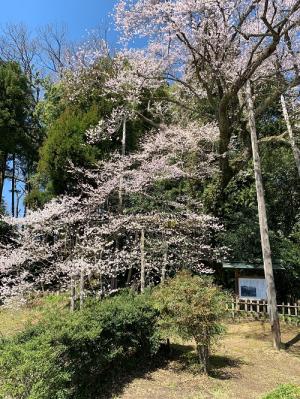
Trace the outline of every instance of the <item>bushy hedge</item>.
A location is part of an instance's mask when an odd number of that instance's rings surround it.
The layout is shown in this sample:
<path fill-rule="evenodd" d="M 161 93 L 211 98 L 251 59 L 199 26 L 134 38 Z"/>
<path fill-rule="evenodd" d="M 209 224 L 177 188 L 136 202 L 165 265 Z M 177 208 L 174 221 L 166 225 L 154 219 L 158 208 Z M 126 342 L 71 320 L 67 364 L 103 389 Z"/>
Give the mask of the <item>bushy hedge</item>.
<path fill-rule="evenodd" d="M 142 355 L 146 356 L 154 354 L 159 349 L 159 338 L 156 332 L 157 312 L 149 303 L 146 296 L 124 293 L 115 297 L 101 302 L 95 301 L 86 304 L 84 310 L 69 314 L 67 310 L 48 314 L 43 320 L 11 339 L 3 341 L 0 345 L 0 398 L 23 399 L 45 399 L 94 398 L 101 386 L 109 369 L 121 365 L 134 356 Z"/>
<path fill-rule="evenodd" d="M 270 393 L 263 397 L 262 399 L 300 399 L 300 387 L 290 384 L 282 384 L 277 388 Z"/>

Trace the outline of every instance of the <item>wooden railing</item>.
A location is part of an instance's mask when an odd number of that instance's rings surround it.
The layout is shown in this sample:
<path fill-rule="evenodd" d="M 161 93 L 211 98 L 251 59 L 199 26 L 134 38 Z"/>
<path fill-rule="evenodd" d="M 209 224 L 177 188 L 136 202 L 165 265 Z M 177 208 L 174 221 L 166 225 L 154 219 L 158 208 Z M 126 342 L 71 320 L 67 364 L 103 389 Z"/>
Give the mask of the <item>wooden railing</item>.
<path fill-rule="evenodd" d="M 236 298 L 232 298 L 232 301 L 227 303 L 227 310 L 232 318 L 264 319 L 269 317 L 268 316 L 267 301 L 263 300 L 257 300 Z M 289 323 L 300 324 L 300 302 L 292 304 L 288 303 L 287 304 L 283 303 L 277 305 L 278 311 L 281 319 Z"/>

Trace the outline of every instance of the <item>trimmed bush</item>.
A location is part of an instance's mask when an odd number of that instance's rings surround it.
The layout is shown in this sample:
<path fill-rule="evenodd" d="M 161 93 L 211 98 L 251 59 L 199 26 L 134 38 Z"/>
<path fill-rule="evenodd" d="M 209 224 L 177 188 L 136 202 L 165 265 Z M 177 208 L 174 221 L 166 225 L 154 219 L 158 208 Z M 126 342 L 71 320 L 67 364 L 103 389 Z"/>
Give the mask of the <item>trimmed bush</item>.
<path fill-rule="evenodd" d="M 221 322 L 226 312 L 226 307 L 227 295 L 217 286 L 213 283 L 213 279 L 208 276 L 193 276 L 189 271 L 184 271 L 177 274 L 175 278 L 169 279 L 167 283 L 159 288 L 154 295 L 161 314 L 161 327 L 167 332 L 174 332 L 184 339 L 195 339 L 199 362 L 202 366 L 204 373 L 208 372 L 209 354 L 211 346 L 213 340 L 225 330 Z"/>
<path fill-rule="evenodd" d="M 140 355 L 145 357 L 155 354 L 159 347 L 159 338 L 156 332 L 157 311 L 149 303 L 146 296 L 136 295 L 127 292 L 113 298 L 104 300 L 100 302 L 94 300 L 89 302 L 83 310 L 70 314 L 66 310 L 49 314 L 35 326 L 28 328 L 22 333 L 9 340 L 5 340 L 0 346 L 0 398 L 27 399 L 46 399 L 93 398 L 100 391 L 108 371 L 115 367 L 124 365 L 128 360 Z"/>
<path fill-rule="evenodd" d="M 300 387 L 290 384 L 282 384 L 277 388 L 273 391 L 262 398 L 263 399 L 300 399 Z"/>

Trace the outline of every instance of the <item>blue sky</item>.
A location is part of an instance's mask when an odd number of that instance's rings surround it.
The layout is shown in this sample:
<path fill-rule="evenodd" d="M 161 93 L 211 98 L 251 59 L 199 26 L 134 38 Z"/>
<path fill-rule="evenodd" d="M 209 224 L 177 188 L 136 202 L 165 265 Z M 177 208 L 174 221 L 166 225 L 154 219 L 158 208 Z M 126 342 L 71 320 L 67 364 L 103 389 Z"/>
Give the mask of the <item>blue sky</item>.
<path fill-rule="evenodd" d="M 107 37 L 109 42 L 113 43 L 117 40 L 117 36 L 113 29 L 113 22 L 110 15 L 117 0 L 0 0 L 0 26 L 4 26 L 9 23 L 24 23 L 33 31 L 37 28 L 50 23 L 57 24 L 67 24 L 70 39 L 77 41 L 82 41 L 86 36 L 86 32 L 100 26 L 107 30 L 108 27 Z M 10 182 L 7 181 L 4 188 L 4 199 L 10 208 Z"/>
<path fill-rule="evenodd" d="M 36 27 L 50 23 L 65 23 L 68 25 L 71 38 L 77 40 L 84 38 L 86 28 L 90 30 L 103 23 L 107 25 L 110 19 L 109 14 L 113 11 L 113 7 L 117 0 L 0 0 L 0 25 L 4 25 L 11 22 L 23 22 L 33 29 Z M 115 36 L 112 31 L 111 35 L 114 40 Z"/>

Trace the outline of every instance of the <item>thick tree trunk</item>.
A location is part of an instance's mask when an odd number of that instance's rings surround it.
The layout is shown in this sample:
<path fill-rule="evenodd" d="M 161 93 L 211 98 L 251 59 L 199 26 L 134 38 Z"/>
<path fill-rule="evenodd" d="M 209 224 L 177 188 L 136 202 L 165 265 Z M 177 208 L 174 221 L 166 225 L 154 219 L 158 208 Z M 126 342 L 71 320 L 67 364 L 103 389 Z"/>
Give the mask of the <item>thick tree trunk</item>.
<path fill-rule="evenodd" d="M 283 112 L 284 118 L 286 123 L 292 149 L 298 172 L 300 178 L 300 151 L 297 145 L 293 132 L 289 116 L 286 105 L 284 96 L 282 94 L 281 97 L 281 101 Z"/>
<path fill-rule="evenodd" d="M 3 194 L 3 190 L 5 177 L 7 160 L 7 154 L 0 151 L 0 169 L 1 167 L 0 174 L 0 202 L 1 204 Z"/>
<path fill-rule="evenodd" d="M 144 227 L 141 231 L 140 245 L 141 255 L 141 273 L 140 277 L 141 293 L 143 293 L 145 289 L 145 234 Z"/>
<path fill-rule="evenodd" d="M 197 353 L 199 362 L 202 366 L 203 372 L 208 375 L 209 365 L 210 345 L 210 341 L 207 330 L 204 326 L 205 330 L 204 332 L 203 330 L 203 335 L 200 339 L 200 337 L 195 337 Z"/>
<path fill-rule="evenodd" d="M 209 360 L 209 350 L 207 346 L 205 345 L 197 345 L 197 350 L 199 362 L 202 365 L 203 373 L 208 374 Z"/>
<path fill-rule="evenodd" d="M 11 211 L 12 217 L 15 217 L 15 200 L 16 184 L 16 180 L 15 175 L 16 165 L 15 154 L 13 154 L 12 159 L 12 169 L 11 188 Z"/>
<path fill-rule="evenodd" d="M 280 349 L 281 340 L 279 320 L 277 308 L 276 293 L 273 271 L 271 255 L 266 209 L 263 184 L 260 158 L 259 153 L 254 110 L 254 106 L 251 91 L 251 86 L 249 80 L 246 85 L 246 97 L 248 110 L 249 124 L 252 146 L 253 159 L 255 178 L 257 197 L 259 221 L 264 267 L 265 276 L 267 288 L 268 309 L 273 337 L 273 344 L 275 349 Z"/>
<path fill-rule="evenodd" d="M 221 178 L 221 187 L 224 189 L 229 182 L 233 174 L 232 169 L 229 163 L 229 157 L 228 150 L 230 142 L 231 134 L 231 129 L 229 117 L 228 112 L 228 100 L 225 96 L 221 101 L 219 106 L 218 117 L 220 134 L 219 143 L 220 166 Z"/>

